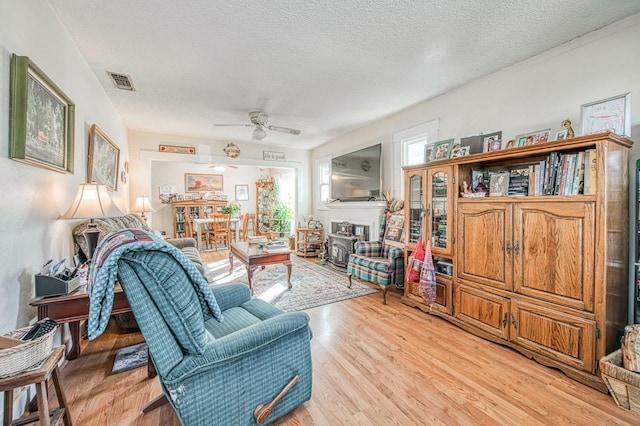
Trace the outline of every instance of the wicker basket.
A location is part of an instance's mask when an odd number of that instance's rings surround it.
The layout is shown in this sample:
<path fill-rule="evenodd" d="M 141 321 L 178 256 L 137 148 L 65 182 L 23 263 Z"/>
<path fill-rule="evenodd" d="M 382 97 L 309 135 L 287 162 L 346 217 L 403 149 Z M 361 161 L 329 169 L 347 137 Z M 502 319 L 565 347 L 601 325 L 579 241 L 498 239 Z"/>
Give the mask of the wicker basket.
<path fill-rule="evenodd" d="M 9 377 L 20 373 L 38 364 L 47 358 L 52 353 L 53 339 L 58 327 L 56 327 L 48 333 L 38 338 L 10 348 L 0 350 L 0 378 Z M 4 336 L 6 337 L 15 338 L 20 338 L 29 331 L 32 327 L 27 327 L 11 331 Z"/>
<path fill-rule="evenodd" d="M 619 407 L 636 412 L 640 412 L 640 374 L 623 368 L 622 356 L 622 352 L 620 349 L 602 358 L 599 362 L 600 363 L 601 375 L 616 403 Z"/>

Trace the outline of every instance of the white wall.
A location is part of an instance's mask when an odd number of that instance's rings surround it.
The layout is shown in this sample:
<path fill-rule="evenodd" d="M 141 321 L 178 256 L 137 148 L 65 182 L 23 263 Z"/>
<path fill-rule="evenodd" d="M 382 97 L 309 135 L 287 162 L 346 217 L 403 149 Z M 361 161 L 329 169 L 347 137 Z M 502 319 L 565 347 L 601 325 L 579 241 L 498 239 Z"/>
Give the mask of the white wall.
<path fill-rule="evenodd" d="M 208 167 L 212 164 L 226 164 L 252 166 L 267 170 L 273 168 L 295 168 L 297 179 L 297 199 L 296 211 L 308 215 L 311 210 L 312 190 L 310 176 L 311 167 L 310 163 L 311 151 L 271 146 L 263 142 L 253 143 L 234 141 L 233 143 L 240 148 L 240 155 L 234 159 L 226 157 L 223 150 L 230 141 L 221 141 L 135 131 L 129 131 L 130 162 L 131 204 L 139 194 L 152 194 L 155 210 L 157 201 L 158 185 L 162 183 L 177 183 L 181 189 L 184 185 L 184 173 L 192 173 L 192 169 L 202 173 L 215 173 Z M 170 145 L 196 147 L 196 155 L 184 154 L 171 154 L 158 152 L 161 144 Z M 190 163 L 188 168 L 180 167 L 173 169 L 168 165 L 173 182 L 166 182 L 156 170 L 158 163 Z M 263 151 L 285 152 L 285 161 L 263 161 Z M 246 183 L 250 185 L 250 200 L 254 200 L 256 175 L 247 176 Z M 166 228 L 168 221 L 163 213 L 160 220 L 152 225 Z M 225 190 L 231 201 L 234 195 L 227 186 L 225 180 Z"/>
<path fill-rule="evenodd" d="M 87 181 L 88 132 L 91 125 L 95 123 L 120 147 L 120 167 L 128 157 L 127 131 L 122 120 L 72 41 L 45 1 L 38 0 L 0 1 L 0 150 L 3 154 L 0 158 L 0 239 L 0 333 L 26 325 L 38 313 L 27 304 L 33 296 L 33 276 L 47 258 L 70 258 L 73 252 L 70 230 L 74 222 L 59 219 L 72 202 L 79 184 Z M 76 105 L 75 125 L 74 174 L 63 174 L 14 161 L 8 158 L 10 59 L 12 53 L 30 58 Z M 118 192 L 112 195 L 119 207 L 127 209 L 128 186 L 119 183 Z"/>
<path fill-rule="evenodd" d="M 314 160 L 330 154 L 337 155 L 379 142 L 383 142 L 383 189 L 391 189 L 393 197 L 402 198 L 401 190 L 402 172 L 398 165 L 400 161 L 392 142 L 395 133 L 432 120 L 439 120 L 439 139 L 456 138 L 502 130 L 505 141 L 519 134 L 551 127 L 553 133 L 562 129 L 561 122 L 567 118 L 572 120 L 576 134 L 580 135 L 580 116 L 582 104 L 632 91 L 632 125 L 640 125 L 640 80 L 638 72 L 640 62 L 640 15 L 635 15 L 598 31 L 488 76 L 402 111 L 390 117 L 335 139 L 312 151 Z M 640 147 L 635 146 L 631 157 L 636 159 Z M 632 132 L 632 139 L 638 139 L 638 134 Z"/>

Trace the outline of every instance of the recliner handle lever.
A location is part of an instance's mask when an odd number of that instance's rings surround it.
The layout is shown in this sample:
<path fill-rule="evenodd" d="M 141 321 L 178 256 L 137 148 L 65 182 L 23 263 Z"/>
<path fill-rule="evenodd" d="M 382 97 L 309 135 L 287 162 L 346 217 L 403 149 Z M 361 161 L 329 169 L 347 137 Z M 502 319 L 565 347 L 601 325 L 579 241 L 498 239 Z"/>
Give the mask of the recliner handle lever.
<path fill-rule="evenodd" d="M 296 385 L 299 380 L 299 376 L 297 374 L 280 392 L 272 401 L 265 405 L 263 404 L 258 405 L 254 411 L 254 418 L 256 423 L 260 424 L 267 420 L 268 417 L 271 413 L 275 405 Z"/>

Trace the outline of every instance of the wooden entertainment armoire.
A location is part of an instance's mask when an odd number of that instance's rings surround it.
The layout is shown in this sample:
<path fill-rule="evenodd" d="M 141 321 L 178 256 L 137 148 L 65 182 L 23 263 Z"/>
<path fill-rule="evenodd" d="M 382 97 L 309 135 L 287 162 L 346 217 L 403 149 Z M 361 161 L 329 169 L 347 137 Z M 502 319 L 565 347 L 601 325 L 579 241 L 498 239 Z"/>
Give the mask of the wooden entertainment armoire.
<path fill-rule="evenodd" d="M 415 249 L 418 238 L 431 242 L 437 279 L 437 302 L 429 307 L 419 293 L 417 283 L 406 282 L 402 302 L 441 317 L 478 336 L 508 346 L 545 365 L 559 369 L 573 379 L 604 392 L 608 390 L 600 377 L 598 360 L 619 347 L 619 341 L 628 319 L 628 242 L 629 234 L 628 205 L 628 151 L 633 142 L 614 133 L 604 133 L 430 162 L 403 168 L 405 179 L 405 263 Z M 588 153 L 592 159 L 596 152 L 592 170 L 585 172 L 597 175 L 590 182 L 591 193 L 574 195 L 543 195 L 464 197 L 460 193 L 465 181 L 471 185 L 471 178 L 490 171 L 521 169 L 548 161 L 551 155 Z"/>

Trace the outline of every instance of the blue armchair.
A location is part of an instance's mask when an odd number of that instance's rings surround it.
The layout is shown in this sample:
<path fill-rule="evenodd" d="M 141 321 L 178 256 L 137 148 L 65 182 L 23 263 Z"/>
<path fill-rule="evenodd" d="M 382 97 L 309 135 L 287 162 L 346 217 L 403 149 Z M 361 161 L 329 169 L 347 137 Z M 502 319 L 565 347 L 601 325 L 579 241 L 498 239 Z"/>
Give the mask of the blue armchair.
<path fill-rule="evenodd" d="M 89 338 L 95 338 L 103 331 L 110 309 L 108 281 L 116 273 L 147 343 L 165 395 L 175 410 L 183 425 L 215 424 L 257 424 L 279 418 L 310 398 L 312 381 L 309 316 L 302 312 L 285 313 L 260 299 L 252 299 L 247 285 L 231 284 L 210 287 L 182 252 L 150 234 L 139 234 L 124 240 L 112 234 L 100 242 L 90 274 L 91 298 L 89 325 Z M 114 233 L 121 235 L 131 230 Z"/>
<path fill-rule="evenodd" d="M 383 297 L 381 302 L 386 305 L 386 294 L 388 285 L 395 285 L 400 288 L 403 288 L 404 282 L 404 253 L 402 248 L 383 243 L 384 240 L 386 220 L 383 215 L 380 222 L 380 232 L 379 241 L 360 241 L 355 243 L 354 252 L 348 256 L 347 273 L 349 281 L 349 289 L 352 284 L 352 276 L 364 281 L 378 284 L 381 288 Z"/>

